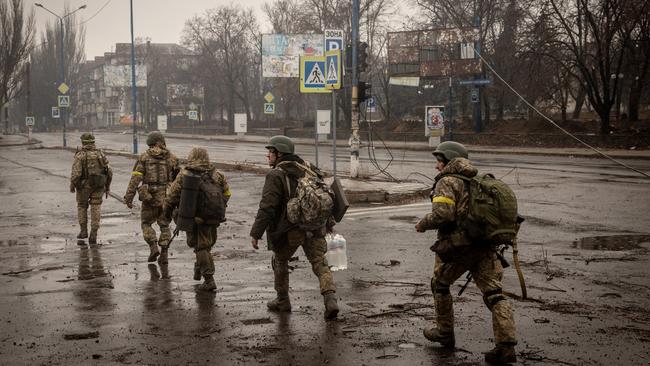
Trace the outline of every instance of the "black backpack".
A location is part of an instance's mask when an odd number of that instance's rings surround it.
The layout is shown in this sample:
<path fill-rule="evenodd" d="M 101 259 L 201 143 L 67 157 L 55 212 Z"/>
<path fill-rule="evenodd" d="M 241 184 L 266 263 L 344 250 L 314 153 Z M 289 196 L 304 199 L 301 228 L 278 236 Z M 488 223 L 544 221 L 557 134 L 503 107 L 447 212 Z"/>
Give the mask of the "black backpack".
<path fill-rule="evenodd" d="M 202 219 L 209 224 L 218 224 L 225 221 L 226 201 L 223 192 L 223 186 L 212 179 L 212 172 L 207 172 L 201 175 L 201 180 L 199 186 L 199 192 L 197 206 L 196 216 Z"/>

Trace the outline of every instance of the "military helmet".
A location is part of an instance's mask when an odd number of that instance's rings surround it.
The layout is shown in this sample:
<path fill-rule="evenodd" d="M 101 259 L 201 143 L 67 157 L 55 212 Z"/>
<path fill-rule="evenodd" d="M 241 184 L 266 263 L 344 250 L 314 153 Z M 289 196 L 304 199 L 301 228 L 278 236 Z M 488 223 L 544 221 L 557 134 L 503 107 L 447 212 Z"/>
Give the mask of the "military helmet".
<path fill-rule="evenodd" d="M 165 139 L 162 133 L 158 131 L 152 131 L 147 137 L 147 138 L 146 142 L 148 146 L 153 146 L 157 144 L 155 143 L 161 142 L 164 146 L 165 142 Z"/>
<path fill-rule="evenodd" d="M 189 162 L 204 163 L 208 163 L 209 161 L 209 156 L 207 151 L 205 148 L 195 147 L 194 146 L 188 155 L 187 159 Z"/>
<path fill-rule="evenodd" d="M 460 157 L 464 158 L 468 158 L 468 152 L 464 145 L 453 141 L 445 141 L 438 145 L 436 149 L 432 154 L 437 157 L 442 156 L 446 161 L 450 161 L 455 158 Z"/>
<path fill-rule="evenodd" d="M 83 145 L 84 144 L 90 144 L 95 143 L 95 138 L 92 133 L 88 133 L 87 131 L 87 133 L 83 133 L 80 138 Z"/>
<path fill-rule="evenodd" d="M 282 135 L 277 135 L 270 138 L 268 145 L 265 147 L 268 149 L 273 148 L 279 152 L 290 154 L 293 154 L 295 150 L 293 141 L 289 137 Z"/>

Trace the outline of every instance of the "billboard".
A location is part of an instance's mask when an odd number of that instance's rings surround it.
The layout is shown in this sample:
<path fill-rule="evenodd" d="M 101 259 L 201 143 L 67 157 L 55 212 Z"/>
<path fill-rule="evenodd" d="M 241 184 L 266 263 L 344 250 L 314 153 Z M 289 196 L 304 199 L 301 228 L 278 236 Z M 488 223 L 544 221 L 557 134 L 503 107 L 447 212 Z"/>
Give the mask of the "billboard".
<path fill-rule="evenodd" d="M 476 43 L 480 37 L 478 28 L 469 28 L 441 28 L 425 30 L 392 32 L 388 32 L 388 46 L 389 76 L 416 77 L 427 77 L 431 78 L 440 77 L 471 75 L 481 73 L 481 61 L 475 53 Z"/>
<path fill-rule="evenodd" d="M 324 53 L 323 34 L 264 34 L 262 37 L 262 77 L 299 77 L 299 60 L 300 56 L 323 56 Z"/>
<path fill-rule="evenodd" d="M 186 84 L 167 84 L 166 87 L 167 101 L 167 105 L 172 106 L 170 105 L 183 106 L 188 105 L 193 102 L 199 104 L 203 104 L 204 96 L 204 90 L 203 86 Z"/>
<path fill-rule="evenodd" d="M 103 65 L 104 77 L 104 85 L 110 87 L 130 87 L 132 82 L 131 67 L 130 65 Z M 147 74 L 146 65 L 136 65 L 136 87 L 146 87 L 147 83 Z"/>

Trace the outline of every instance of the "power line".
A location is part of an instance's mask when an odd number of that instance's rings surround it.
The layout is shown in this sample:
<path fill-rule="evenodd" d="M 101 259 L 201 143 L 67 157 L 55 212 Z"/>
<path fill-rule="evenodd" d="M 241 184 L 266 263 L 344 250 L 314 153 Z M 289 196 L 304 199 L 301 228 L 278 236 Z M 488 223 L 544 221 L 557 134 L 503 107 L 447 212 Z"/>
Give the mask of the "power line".
<path fill-rule="evenodd" d="M 82 25 L 90 21 L 91 20 L 101 12 L 112 0 L 107 0 L 102 6 L 99 10 L 90 17 L 82 22 L 81 22 L 77 25 Z"/>
<path fill-rule="evenodd" d="M 495 76 L 505 85 L 522 101 L 544 119 L 564 133 L 583 145 L 605 158 L 628 169 L 636 172 L 650 179 L 650 174 L 644 172 L 628 165 L 606 154 L 572 134 L 560 126 L 555 122 L 540 111 L 532 104 L 529 102 L 497 72 L 475 47 L 473 42 L 467 42 L 467 40 L 462 34 L 461 38 L 467 43 L 471 44 L 473 50 Z M 456 15 L 451 12 L 447 13 L 453 17 L 459 28 L 462 28 L 462 21 Z"/>

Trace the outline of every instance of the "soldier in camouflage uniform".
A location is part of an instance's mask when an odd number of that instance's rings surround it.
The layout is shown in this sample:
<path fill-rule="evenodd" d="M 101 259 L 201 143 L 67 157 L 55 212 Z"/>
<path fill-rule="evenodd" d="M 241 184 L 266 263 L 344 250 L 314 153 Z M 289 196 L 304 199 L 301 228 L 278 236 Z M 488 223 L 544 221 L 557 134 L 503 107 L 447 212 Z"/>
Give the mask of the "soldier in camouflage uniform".
<path fill-rule="evenodd" d="M 179 170 L 178 159 L 166 147 L 164 136 L 157 130 L 148 135 L 147 140 L 148 150 L 139 156 L 134 166 L 124 199 L 125 203 L 130 208 L 134 207 L 132 203 L 137 190 L 139 198 L 142 202 L 141 215 L 141 225 L 144 238 L 150 248 L 149 262 L 154 262 L 159 255 L 158 262 L 165 265 L 168 261 L 168 244 L 171 237 L 171 232 L 169 227 L 170 219 L 163 214 L 163 204 L 168 186 L 175 178 Z M 160 235 L 158 238 L 152 225 L 153 223 L 157 223 L 160 229 Z"/>
<path fill-rule="evenodd" d="M 314 231 L 307 231 L 299 228 L 289 223 L 286 217 L 286 206 L 289 199 L 286 184 L 286 177 L 288 177 L 291 193 L 295 194 L 298 179 L 302 177 L 305 173 L 294 164 L 283 164 L 282 168 L 275 167 L 281 162 L 293 162 L 301 164 L 306 164 L 300 157 L 294 154 L 294 144 L 287 136 L 275 136 L 270 139 L 267 157 L 269 165 L 274 168 L 267 174 L 257 215 L 250 232 L 253 248 L 258 249 L 258 242 L 266 230 L 266 236 L 269 249 L 273 251 L 272 266 L 274 273 L 274 283 L 277 296 L 274 300 L 269 301 L 267 306 L 271 311 L 290 312 L 291 308 L 289 296 L 289 276 L 288 261 L 301 245 L 311 265 L 313 272 L 319 279 L 320 291 L 323 296 L 325 308 L 324 316 L 327 320 L 336 318 L 339 311 L 336 296 L 336 287 L 325 256 L 327 251 L 327 244 L 324 238 L 326 231 L 331 231 L 335 223 L 332 217 L 324 228 Z M 311 169 L 320 175 L 320 170 L 311 164 Z"/>
<path fill-rule="evenodd" d="M 89 133 L 81 134 L 82 149 L 75 154 L 70 179 L 70 192 L 76 193 L 76 197 L 80 230 L 77 239 L 83 239 L 88 238 L 89 244 L 97 244 L 97 233 L 100 225 L 101 209 L 104 193 L 107 198 L 109 192 L 112 179 L 112 170 L 106 157 L 103 152 L 95 148 L 95 139 L 93 135 Z M 88 234 L 88 208 L 90 204 L 91 225 L 90 236 Z"/>
<path fill-rule="evenodd" d="M 210 252 L 217 239 L 217 228 L 220 222 L 206 222 L 198 217 L 194 217 L 195 224 L 192 230 L 186 232 L 188 246 L 194 249 L 196 260 L 194 267 L 194 280 L 200 280 L 202 275 L 205 281 L 197 288 L 204 291 L 212 291 L 216 289 L 216 284 L 214 280 L 215 267 L 212 254 Z M 165 215 L 169 216 L 173 209 L 179 204 L 183 183 L 184 177 L 189 174 L 195 174 L 202 175 L 206 173 L 210 174 L 213 183 L 222 189 L 225 206 L 232 195 L 225 176 L 217 170 L 213 164 L 209 162 L 209 156 L 207 152 L 204 148 L 193 148 L 187 158 L 187 164 L 171 185 L 164 204 L 164 209 Z"/>
<path fill-rule="evenodd" d="M 446 347 L 455 348 L 453 305 L 449 287 L 466 271 L 470 272 L 483 295 L 483 300 L 492 313 L 493 330 L 496 347 L 485 354 L 486 362 L 507 363 L 516 361 L 515 348 L 516 343 L 513 310 L 510 303 L 502 293 L 502 279 L 503 269 L 494 249 L 489 246 L 472 245 L 466 237 L 458 224 L 459 220 L 467 215 L 469 202 L 469 189 L 462 179 L 445 174 L 457 174 L 472 178 L 477 175 L 477 170 L 468 159 L 468 153 L 464 146 L 455 142 L 449 141 L 441 143 L 433 153 L 437 160 L 436 167 L 441 173 L 435 178 L 435 185 L 432 194 L 432 212 L 428 214 L 416 224 L 416 231 L 421 232 L 434 229 L 438 229 L 438 239 L 433 249 L 445 247 L 454 249 L 450 254 L 445 255 L 445 262 L 436 252 L 433 277 L 431 281 L 435 305 L 437 327 L 425 329 L 424 336 L 431 341 L 439 343 Z"/>

